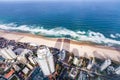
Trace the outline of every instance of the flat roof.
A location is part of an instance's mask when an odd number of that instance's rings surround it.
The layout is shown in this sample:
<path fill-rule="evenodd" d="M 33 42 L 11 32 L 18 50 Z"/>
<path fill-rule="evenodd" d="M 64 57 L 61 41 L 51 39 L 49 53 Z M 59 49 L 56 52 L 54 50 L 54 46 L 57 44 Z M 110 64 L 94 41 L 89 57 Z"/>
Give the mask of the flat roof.
<path fill-rule="evenodd" d="M 5 79 L 6 77 L 7 79 L 11 76 L 13 76 L 11 75 L 15 72 L 12 68 L 9 73 L 8 71 L 7 75 L 6 73 L 5 75 Z"/>

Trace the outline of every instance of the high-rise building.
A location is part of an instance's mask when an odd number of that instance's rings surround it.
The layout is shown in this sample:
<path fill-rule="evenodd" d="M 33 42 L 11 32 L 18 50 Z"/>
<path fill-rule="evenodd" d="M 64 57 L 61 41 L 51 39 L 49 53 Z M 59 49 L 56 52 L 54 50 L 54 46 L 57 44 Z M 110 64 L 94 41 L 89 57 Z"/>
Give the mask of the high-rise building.
<path fill-rule="evenodd" d="M 66 56 L 66 51 L 64 49 L 60 51 L 59 55 L 59 59 L 63 61 L 65 60 Z"/>
<path fill-rule="evenodd" d="M 36 61 L 37 61 L 45 76 L 48 76 L 55 72 L 54 63 L 53 56 L 48 47 L 46 46 L 40 46 L 37 52 L 37 55 L 38 57 Z"/>
<path fill-rule="evenodd" d="M 29 56 L 28 58 L 30 62 L 34 65 L 36 64 L 36 63 L 32 56 Z"/>
<path fill-rule="evenodd" d="M 74 65 L 79 65 L 79 61 L 80 62 L 78 57 L 74 57 L 73 62 Z"/>
<path fill-rule="evenodd" d="M 7 48 L 0 49 L 0 52 L 5 59 L 15 59 L 17 57 L 15 53 L 14 53 L 10 47 L 5 47 Z"/>
<path fill-rule="evenodd" d="M 95 63 L 95 59 L 92 57 L 90 57 L 87 67 L 88 71 L 89 70 L 93 67 Z"/>
<path fill-rule="evenodd" d="M 111 63 L 111 60 L 109 59 L 105 60 L 104 62 L 100 67 L 100 71 L 102 71 L 106 69 Z"/>
<path fill-rule="evenodd" d="M 18 60 L 23 63 L 26 63 L 27 61 L 27 59 L 25 55 L 30 54 L 32 54 L 32 51 L 27 49 L 24 49 L 21 53 L 17 58 L 17 60 Z"/>
<path fill-rule="evenodd" d="M 120 65 L 119 67 L 115 69 L 115 73 L 119 75 L 120 75 Z"/>

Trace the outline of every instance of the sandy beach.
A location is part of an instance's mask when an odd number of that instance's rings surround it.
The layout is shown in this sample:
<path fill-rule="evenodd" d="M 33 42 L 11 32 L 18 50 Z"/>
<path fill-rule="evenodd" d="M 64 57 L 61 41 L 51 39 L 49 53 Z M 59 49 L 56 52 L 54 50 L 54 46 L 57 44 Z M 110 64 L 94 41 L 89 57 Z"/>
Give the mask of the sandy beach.
<path fill-rule="evenodd" d="M 120 51 L 115 49 L 115 48 L 108 47 L 104 46 L 89 44 L 85 43 L 81 43 L 79 42 L 66 39 L 50 38 L 48 38 L 44 37 L 31 34 L 25 33 L 14 32 L 0 31 L 0 37 L 3 37 L 10 40 L 14 40 L 18 42 L 25 42 L 29 43 L 28 42 L 37 44 L 38 45 L 46 45 L 50 47 L 54 47 L 60 49 L 64 49 L 73 53 L 77 56 L 91 57 L 89 56 L 91 56 L 103 59 L 108 59 L 108 58 L 115 61 L 120 63 Z"/>

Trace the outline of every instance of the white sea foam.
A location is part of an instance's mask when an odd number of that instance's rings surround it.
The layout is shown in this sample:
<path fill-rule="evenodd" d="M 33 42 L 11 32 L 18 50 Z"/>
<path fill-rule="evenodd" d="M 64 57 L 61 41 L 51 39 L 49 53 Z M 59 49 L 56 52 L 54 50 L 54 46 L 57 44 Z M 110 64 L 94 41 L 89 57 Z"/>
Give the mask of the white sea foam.
<path fill-rule="evenodd" d="M 84 31 L 73 31 L 65 28 L 59 27 L 51 29 L 45 29 L 42 27 L 31 26 L 25 25 L 18 26 L 15 24 L 0 24 L 0 29 L 7 30 L 16 30 L 34 33 L 37 33 L 41 35 L 47 36 L 60 37 L 68 37 L 76 40 L 83 41 L 89 41 L 97 43 L 113 44 L 119 44 L 120 46 L 120 41 L 115 40 L 105 37 L 102 33 L 91 31 L 90 30 L 86 32 Z M 120 33 L 119 35 L 118 33 L 114 35 L 113 34 L 109 35 L 113 38 L 120 37 Z"/>
<path fill-rule="evenodd" d="M 120 38 L 120 34 L 118 33 L 114 34 L 110 34 L 110 37 L 113 38 Z"/>

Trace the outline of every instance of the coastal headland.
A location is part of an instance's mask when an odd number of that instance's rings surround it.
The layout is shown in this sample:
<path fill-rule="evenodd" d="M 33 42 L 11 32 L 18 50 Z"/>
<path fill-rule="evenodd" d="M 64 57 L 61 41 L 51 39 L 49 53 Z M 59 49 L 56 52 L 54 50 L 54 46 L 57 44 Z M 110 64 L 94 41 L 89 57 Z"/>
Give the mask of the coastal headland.
<path fill-rule="evenodd" d="M 116 62 L 119 62 L 120 64 L 120 51 L 115 48 L 105 46 L 93 44 L 81 42 L 79 42 L 67 39 L 61 38 L 49 38 L 45 37 L 32 34 L 26 33 L 16 32 L 12 32 L 0 30 L 0 37 L 3 37 L 9 40 L 14 40 L 18 42 L 33 43 L 37 45 L 47 45 L 48 47 L 52 47 L 60 49 L 64 49 L 70 52 L 75 54 L 77 56 L 89 57 L 94 57 L 102 59 L 110 59 Z"/>

